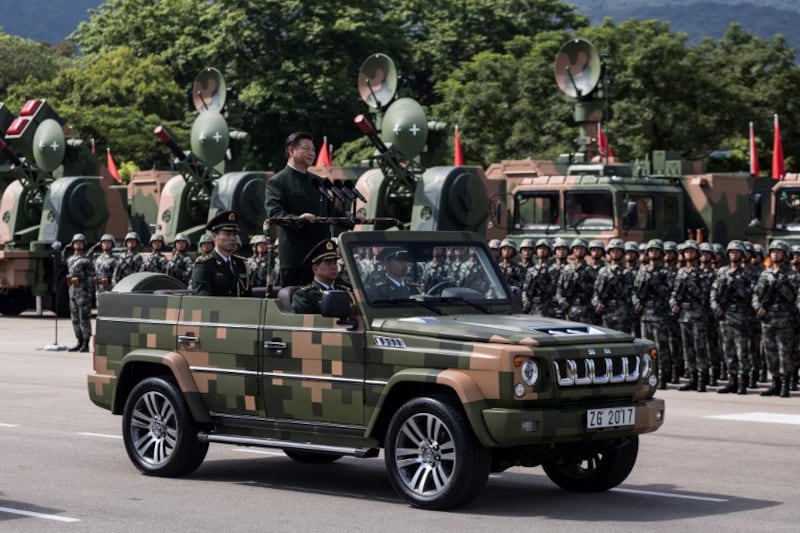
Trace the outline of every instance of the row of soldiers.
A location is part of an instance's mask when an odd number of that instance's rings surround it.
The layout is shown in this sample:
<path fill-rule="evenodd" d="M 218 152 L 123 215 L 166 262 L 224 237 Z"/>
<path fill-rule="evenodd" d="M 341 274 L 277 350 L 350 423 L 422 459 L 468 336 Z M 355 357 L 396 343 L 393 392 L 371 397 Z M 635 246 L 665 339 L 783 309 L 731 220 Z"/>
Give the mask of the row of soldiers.
<path fill-rule="evenodd" d="M 729 382 L 717 392 L 747 394 L 747 388 L 757 388 L 760 371 L 770 370 L 772 385 L 761 394 L 788 397 L 790 390 L 797 390 L 800 305 L 800 246 L 793 249 L 779 239 L 770 243 L 768 268 L 765 263 L 767 252 L 761 245 L 735 240 L 725 247 L 688 240 L 682 244 L 655 239 L 644 244 L 612 238 L 606 247 L 603 241 L 559 238 L 553 241 L 525 239 L 518 248 L 511 238 L 490 244 L 508 284 L 521 288 L 524 312 L 600 325 L 651 339 L 656 343 L 659 353 L 659 388 L 666 388 L 668 382 L 678 383 L 682 374 L 690 379 L 679 389 L 705 391 L 708 385 L 716 386 L 724 370 Z"/>

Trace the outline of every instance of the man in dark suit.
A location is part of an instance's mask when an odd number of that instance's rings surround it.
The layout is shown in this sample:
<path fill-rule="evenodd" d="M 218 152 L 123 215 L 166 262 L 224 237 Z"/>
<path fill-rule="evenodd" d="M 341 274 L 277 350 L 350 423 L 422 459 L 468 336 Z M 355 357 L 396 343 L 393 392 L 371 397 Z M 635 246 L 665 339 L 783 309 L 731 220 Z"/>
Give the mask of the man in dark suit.
<path fill-rule="evenodd" d="M 333 240 L 328 239 L 318 243 L 312 250 L 306 258 L 306 262 L 310 264 L 314 277 L 313 281 L 297 290 L 294 294 L 292 300 L 292 309 L 295 313 L 314 314 L 321 314 L 321 301 L 324 290 L 345 290 L 349 292 L 347 287 L 337 280 L 339 272 L 337 247 Z"/>
<path fill-rule="evenodd" d="M 192 285 L 195 295 L 214 296 L 249 296 L 251 291 L 247 264 L 244 258 L 233 254 L 236 244 L 236 239 L 239 233 L 238 216 L 234 211 L 223 211 L 208 222 L 206 229 L 210 231 L 215 246 L 211 252 L 198 258 L 192 272 Z"/>

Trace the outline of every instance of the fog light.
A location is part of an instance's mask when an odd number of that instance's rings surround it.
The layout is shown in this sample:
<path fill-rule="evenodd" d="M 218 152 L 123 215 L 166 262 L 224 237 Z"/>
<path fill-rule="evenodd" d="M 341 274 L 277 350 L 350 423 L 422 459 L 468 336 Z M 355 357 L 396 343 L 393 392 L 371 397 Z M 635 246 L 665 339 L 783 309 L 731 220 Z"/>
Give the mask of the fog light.
<path fill-rule="evenodd" d="M 515 385 L 515 396 L 520 397 L 524 396 L 525 392 L 525 387 L 523 384 L 519 383 Z"/>
<path fill-rule="evenodd" d="M 655 375 L 651 375 L 648 381 L 650 387 L 656 387 L 657 385 L 657 379 Z"/>

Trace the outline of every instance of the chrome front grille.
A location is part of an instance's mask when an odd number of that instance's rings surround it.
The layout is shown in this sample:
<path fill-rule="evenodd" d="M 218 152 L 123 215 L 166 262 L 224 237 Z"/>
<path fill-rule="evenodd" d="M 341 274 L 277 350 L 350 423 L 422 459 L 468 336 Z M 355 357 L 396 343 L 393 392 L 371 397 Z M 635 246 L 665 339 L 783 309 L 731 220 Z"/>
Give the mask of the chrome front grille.
<path fill-rule="evenodd" d="M 553 361 L 554 373 L 557 384 L 562 387 L 614 384 L 636 382 L 640 376 L 640 358 L 635 355 L 617 355 L 619 356 L 591 357 L 576 359 L 566 359 Z"/>

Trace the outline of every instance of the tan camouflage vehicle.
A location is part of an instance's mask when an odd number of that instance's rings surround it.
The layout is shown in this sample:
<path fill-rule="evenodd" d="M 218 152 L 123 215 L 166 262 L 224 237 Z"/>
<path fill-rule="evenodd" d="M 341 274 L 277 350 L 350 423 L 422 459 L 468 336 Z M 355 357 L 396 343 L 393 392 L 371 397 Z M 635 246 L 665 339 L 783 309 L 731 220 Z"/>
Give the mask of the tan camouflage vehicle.
<path fill-rule="evenodd" d="M 99 299 L 93 373 L 88 376 L 88 394 L 95 404 L 123 417 L 123 439 L 131 462 L 146 475 L 179 476 L 191 473 L 203 462 L 210 442 L 278 448 L 298 462 L 326 463 L 344 456 L 375 458 L 382 450 L 391 484 L 412 506 L 442 510 L 466 504 L 481 492 L 490 473 L 516 466 L 540 466 L 563 489 L 582 492 L 606 491 L 624 481 L 636 463 L 639 435 L 657 430 L 664 421 L 664 401 L 655 399 L 657 356 L 653 343 L 599 327 L 513 313 L 517 305 L 480 235 L 466 232 L 346 232 L 339 237 L 340 251 L 353 291 L 328 291 L 322 296 L 322 315 L 292 314 L 290 304 L 293 287 L 283 287 L 275 297 L 233 298 L 190 296 L 165 275 L 134 273 Z M 446 276 L 433 279 L 425 275 L 435 254 L 440 260 L 456 248 L 469 258 L 460 269 L 442 269 Z M 386 296 L 387 272 L 393 274 L 405 292 Z M 372 253 L 384 258 L 384 271 L 358 260 Z"/>

